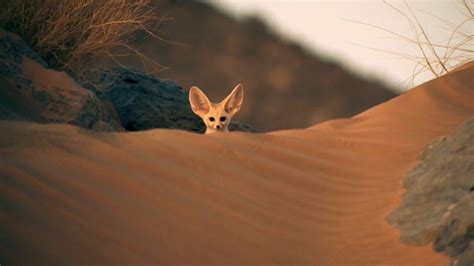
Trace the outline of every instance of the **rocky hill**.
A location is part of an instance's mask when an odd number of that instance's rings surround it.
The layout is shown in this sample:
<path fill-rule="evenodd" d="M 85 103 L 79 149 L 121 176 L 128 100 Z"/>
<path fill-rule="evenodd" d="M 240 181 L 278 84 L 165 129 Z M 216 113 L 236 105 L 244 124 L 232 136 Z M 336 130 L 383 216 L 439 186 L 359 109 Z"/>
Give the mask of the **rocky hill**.
<path fill-rule="evenodd" d="M 238 119 L 262 131 L 290 128 L 302 128 L 328 119 L 352 116 L 376 104 L 392 97 L 396 94 L 379 82 L 365 79 L 349 72 L 333 61 L 326 60 L 303 49 L 295 43 L 280 38 L 258 19 L 254 18 L 238 20 L 229 16 L 207 3 L 196 1 L 153 0 L 152 4 L 157 7 L 158 16 L 174 17 L 162 23 L 160 29 L 163 33 L 162 37 L 168 40 L 186 44 L 181 45 L 148 38 L 144 41 L 138 37 L 137 43 L 146 54 L 150 55 L 161 64 L 169 68 L 158 73 L 158 76 L 174 80 L 188 90 L 192 85 L 196 85 L 210 95 L 211 100 L 217 101 L 224 97 L 238 82 L 243 83 L 246 95 L 243 108 L 238 115 Z"/>

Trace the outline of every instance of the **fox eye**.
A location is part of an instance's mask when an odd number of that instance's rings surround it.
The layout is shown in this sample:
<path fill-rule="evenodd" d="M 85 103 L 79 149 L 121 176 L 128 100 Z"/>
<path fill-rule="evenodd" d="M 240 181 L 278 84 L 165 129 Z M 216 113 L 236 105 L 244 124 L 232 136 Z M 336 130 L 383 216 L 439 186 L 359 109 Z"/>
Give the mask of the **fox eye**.
<path fill-rule="evenodd" d="M 222 122 L 226 120 L 226 117 L 222 116 L 221 118 L 220 116 L 220 121 L 222 121 Z"/>
<path fill-rule="evenodd" d="M 215 121 L 215 118 L 213 117 L 209 117 L 209 119 L 211 122 Z"/>

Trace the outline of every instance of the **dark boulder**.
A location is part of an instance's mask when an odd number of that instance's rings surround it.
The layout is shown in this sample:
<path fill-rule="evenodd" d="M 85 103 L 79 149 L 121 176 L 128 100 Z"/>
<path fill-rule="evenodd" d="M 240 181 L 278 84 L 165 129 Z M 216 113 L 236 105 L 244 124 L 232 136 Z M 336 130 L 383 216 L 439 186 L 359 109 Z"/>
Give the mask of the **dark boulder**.
<path fill-rule="evenodd" d="M 0 119 L 25 120 L 49 123 L 64 123 L 73 124 L 84 128 L 102 131 L 114 131 L 121 130 L 120 124 L 115 120 L 111 109 L 99 100 L 94 93 L 81 87 L 66 73 L 48 69 L 46 63 L 20 38 L 14 34 L 6 32 L 0 29 L 0 95 L 5 96 L 0 102 Z"/>
<path fill-rule="evenodd" d="M 119 131 L 123 130 L 134 131 L 158 128 L 180 129 L 204 133 L 205 127 L 200 118 L 194 115 L 189 106 L 187 92 L 171 81 L 166 81 L 139 71 L 121 68 L 87 71 L 78 77 L 72 73 L 67 73 L 48 69 L 46 62 L 36 53 L 18 36 L 0 29 L 0 119 L 7 120 L 23 120 L 47 123 L 67 123 L 99 131 Z M 238 131 L 254 131 L 250 126 L 239 123 L 231 123 L 230 130 Z"/>
<path fill-rule="evenodd" d="M 188 100 L 188 93 L 172 81 L 164 80 L 135 70 L 122 68 L 114 68 L 107 70 L 97 70 L 84 73 L 79 80 L 83 86 L 94 92 L 98 97 L 104 101 L 110 102 L 116 109 L 122 125 L 127 131 L 135 131 L 156 128 L 161 128 L 180 129 L 197 132 L 205 132 L 205 127 L 201 119 L 192 113 Z M 232 123 L 229 130 L 240 131 L 254 131 L 250 126 L 239 123 Z"/>

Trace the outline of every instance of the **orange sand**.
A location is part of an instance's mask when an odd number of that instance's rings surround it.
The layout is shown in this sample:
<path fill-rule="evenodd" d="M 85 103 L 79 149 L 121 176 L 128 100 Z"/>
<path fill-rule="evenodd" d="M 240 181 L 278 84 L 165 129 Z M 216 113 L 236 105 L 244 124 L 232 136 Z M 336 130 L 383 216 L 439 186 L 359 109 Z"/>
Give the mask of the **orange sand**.
<path fill-rule="evenodd" d="M 402 183 L 405 173 L 416 164 L 416 157 L 434 138 L 451 133 L 460 123 L 474 113 L 474 63 L 462 69 L 416 88 L 396 98 L 349 119 L 333 120 L 307 129 L 282 131 L 265 134 L 230 133 L 207 136 L 172 130 L 153 130 L 136 133 L 96 134 L 67 125 L 44 125 L 15 122 L 0 122 L 0 263 L 6 265 L 20 264 L 47 265 L 402 265 L 446 265 L 447 258 L 431 251 L 431 247 L 413 247 L 401 245 L 398 240 L 398 231 L 385 222 L 386 215 L 398 205 L 403 192 Z"/>

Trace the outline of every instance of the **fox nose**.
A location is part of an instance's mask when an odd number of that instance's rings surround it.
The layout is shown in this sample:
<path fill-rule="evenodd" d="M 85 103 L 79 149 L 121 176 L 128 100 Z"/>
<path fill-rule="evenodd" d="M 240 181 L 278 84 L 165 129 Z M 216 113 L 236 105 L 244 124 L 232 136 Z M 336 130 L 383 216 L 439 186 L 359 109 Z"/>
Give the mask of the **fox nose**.
<path fill-rule="evenodd" d="M 220 125 L 216 125 L 216 128 L 219 129 L 220 129 Z"/>

